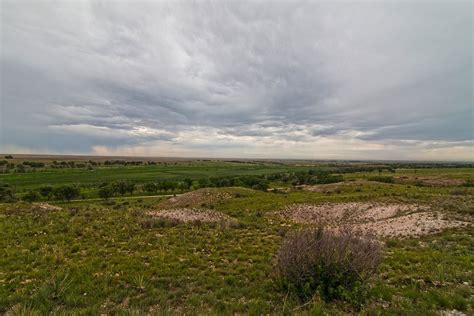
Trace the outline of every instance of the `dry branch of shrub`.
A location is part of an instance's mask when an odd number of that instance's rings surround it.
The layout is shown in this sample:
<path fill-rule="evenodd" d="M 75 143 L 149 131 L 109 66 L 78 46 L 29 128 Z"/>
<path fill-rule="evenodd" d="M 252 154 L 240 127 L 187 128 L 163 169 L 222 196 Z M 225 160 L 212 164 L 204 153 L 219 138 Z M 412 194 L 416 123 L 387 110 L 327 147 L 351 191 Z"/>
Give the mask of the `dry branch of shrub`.
<path fill-rule="evenodd" d="M 381 260 L 381 245 L 371 233 L 364 233 L 349 226 L 345 226 L 335 230 L 329 230 L 321 228 L 307 229 L 292 233 L 284 240 L 277 256 L 277 263 L 278 271 L 283 280 L 301 297 L 309 297 L 318 292 L 324 299 L 338 299 L 357 300 L 365 282 L 376 270 Z"/>

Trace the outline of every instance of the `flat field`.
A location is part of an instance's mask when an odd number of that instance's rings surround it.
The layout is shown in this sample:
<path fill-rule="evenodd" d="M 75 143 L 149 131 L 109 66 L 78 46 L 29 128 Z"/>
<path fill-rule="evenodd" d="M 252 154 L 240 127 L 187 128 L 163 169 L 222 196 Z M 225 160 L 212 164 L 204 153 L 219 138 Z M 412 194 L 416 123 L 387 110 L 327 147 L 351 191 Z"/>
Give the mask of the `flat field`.
<path fill-rule="evenodd" d="M 340 168 L 342 164 L 316 162 L 226 161 L 167 161 L 155 165 L 133 166 L 101 166 L 91 170 L 72 168 L 1 174 L 0 181 L 16 188 L 17 195 L 44 185 L 76 184 L 86 191 L 104 181 L 128 180 L 138 184 L 149 181 L 193 179 L 193 186 L 183 193 L 174 192 L 169 196 L 151 196 L 139 190 L 131 195 L 113 197 L 109 199 L 62 201 L 44 198 L 32 203 L 21 201 L 0 204 L 0 314 L 25 315 L 53 313 L 70 314 L 323 314 L 469 315 L 473 314 L 474 280 L 474 189 L 472 185 L 474 167 L 459 168 L 443 165 L 424 167 L 406 164 L 395 168 L 389 164 L 365 164 L 376 167 L 371 171 L 359 171 L 361 163 L 343 164 L 344 168 L 354 167 L 354 171 Z M 286 288 L 277 272 L 276 257 L 283 239 L 293 231 L 322 223 L 331 227 L 347 224 L 374 229 L 383 246 L 383 258 L 378 271 L 369 281 L 366 297 L 362 301 L 325 300 L 316 294 L 311 298 L 303 300 Z M 238 187 L 196 188 L 201 177 L 232 177 L 255 175 L 270 179 L 268 191 Z M 343 178 L 336 183 L 303 185 L 271 178 L 274 173 L 307 172 L 311 169 L 331 171 Z"/>
<path fill-rule="evenodd" d="M 301 166 L 295 163 L 289 164 L 276 163 L 268 161 L 236 161 L 202 160 L 196 161 L 174 160 L 161 160 L 151 165 L 111 165 L 107 166 L 103 164 L 90 169 L 80 168 L 47 168 L 21 173 L 8 173 L 0 174 L 0 181 L 14 186 L 19 193 L 45 185 L 76 184 L 86 187 L 93 187 L 103 182 L 112 181 L 131 181 L 137 183 L 168 180 L 177 181 L 187 178 L 196 179 L 211 177 L 226 177 L 248 175 L 262 175 L 288 171 L 308 170 L 310 166 Z M 67 161 L 86 162 L 92 157 L 85 157 L 83 161 L 67 157 Z M 54 160 L 49 156 L 40 161 L 48 163 Z M 98 163 L 107 160 L 104 158 L 93 160 Z M 15 163 L 20 163 L 26 159 L 15 159 Z M 146 162 L 154 160 L 137 160 Z M 113 158 L 122 161 L 128 161 L 118 158 Z"/>

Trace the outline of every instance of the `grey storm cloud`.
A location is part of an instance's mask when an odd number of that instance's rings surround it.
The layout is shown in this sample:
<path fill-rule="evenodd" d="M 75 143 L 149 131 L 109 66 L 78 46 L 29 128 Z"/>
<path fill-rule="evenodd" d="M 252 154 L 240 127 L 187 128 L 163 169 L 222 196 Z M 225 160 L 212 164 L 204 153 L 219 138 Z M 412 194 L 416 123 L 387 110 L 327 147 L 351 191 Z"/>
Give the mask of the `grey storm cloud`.
<path fill-rule="evenodd" d="M 248 155 L 265 156 L 271 146 L 291 151 L 293 146 L 304 146 L 308 151 L 296 151 L 303 158 L 317 158 L 320 146 L 334 149 L 334 158 L 352 154 L 358 157 L 373 158 L 373 148 L 392 151 L 374 156 L 407 158 L 408 151 L 453 148 L 452 154 L 442 158 L 473 158 L 473 113 L 472 78 L 473 4 L 469 1 L 359 2 L 275 1 L 163 1 L 6 1 L 1 2 L 1 106 L 0 151 L 40 151 L 82 153 L 98 153 L 167 154 L 207 154 L 194 149 L 205 148 L 210 155 L 239 156 L 243 147 Z M 360 150 L 346 152 L 339 147 L 355 143 Z M 416 158 L 432 157 L 419 152 Z M 280 157 L 290 156 L 275 149 Z M 323 157 L 332 157 L 329 150 Z"/>

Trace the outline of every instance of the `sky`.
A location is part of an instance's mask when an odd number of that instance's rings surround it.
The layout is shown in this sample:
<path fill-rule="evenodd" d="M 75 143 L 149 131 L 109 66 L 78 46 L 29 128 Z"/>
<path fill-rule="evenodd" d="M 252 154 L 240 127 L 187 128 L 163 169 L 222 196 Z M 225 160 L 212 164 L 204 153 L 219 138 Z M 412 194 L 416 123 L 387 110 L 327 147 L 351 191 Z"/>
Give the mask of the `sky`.
<path fill-rule="evenodd" d="M 0 5 L 1 55 L 0 153 L 68 154 L 188 157 L 325 159 L 462 160 L 474 161 L 473 48 L 473 1 L 467 1 L 182 1 L 42 1 L 2 0 Z"/>

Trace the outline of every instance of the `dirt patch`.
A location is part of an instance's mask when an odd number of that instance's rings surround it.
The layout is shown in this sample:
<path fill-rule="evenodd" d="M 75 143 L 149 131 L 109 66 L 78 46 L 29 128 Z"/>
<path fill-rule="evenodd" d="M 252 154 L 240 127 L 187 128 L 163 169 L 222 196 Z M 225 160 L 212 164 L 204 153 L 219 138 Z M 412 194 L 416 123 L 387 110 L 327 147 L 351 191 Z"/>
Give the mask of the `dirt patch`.
<path fill-rule="evenodd" d="M 361 223 L 369 221 L 376 221 L 396 216 L 404 213 L 428 209 L 424 206 L 408 204 L 393 204 L 371 203 L 349 202 L 347 203 L 328 203 L 316 205 L 317 204 L 295 204 L 287 206 L 281 211 L 277 212 L 279 216 L 300 223 L 305 223 L 327 225 L 335 225 L 351 223 Z"/>
<path fill-rule="evenodd" d="M 439 213 L 429 212 L 422 212 L 420 213 L 413 213 L 408 215 L 391 218 L 385 220 L 374 222 L 361 224 L 357 226 L 362 230 L 369 230 L 375 232 L 377 235 L 385 237 L 415 237 L 430 234 L 437 233 L 450 228 L 467 227 L 470 223 L 457 220 L 442 218 Z"/>
<path fill-rule="evenodd" d="M 288 206 L 282 210 L 276 212 L 276 215 L 288 220 L 299 223 L 306 224 L 322 225 L 329 227 L 336 227 L 349 224 L 366 231 L 370 230 L 380 236 L 387 237 L 397 237 L 418 236 L 438 232 L 444 229 L 458 227 L 469 226 L 468 222 L 451 219 L 443 218 L 438 213 L 430 211 L 428 206 L 412 204 L 382 203 L 371 203 L 351 202 L 349 203 L 329 203 L 317 205 L 311 204 L 296 204 Z"/>
<path fill-rule="evenodd" d="M 56 206 L 46 203 L 33 203 L 32 205 L 32 209 L 40 211 L 59 211 L 63 208 Z"/>
<path fill-rule="evenodd" d="M 212 204 L 220 202 L 224 200 L 232 198 L 234 196 L 230 193 L 225 191 L 209 188 L 205 188 L 190 192 L 174 197 L 172 197 L 158 205 L 163 208 L 177 208 L 200 207 L 205 207 Z"/>
<path fill-rule="evenodd" d="M 156 217 L 165 219 L 174 220 L 185 223 L 194 222 L 207 222 L 211 223 L 220 222 L 233 222 L 236 220 L 231 217 L 219 212 L 207 210 L 198 209 L 192 208 L 194 209 L 181 208 L 183 209 L 171 209 L 156 211 L 147 212 L 146 214 L 153 217 Z"/>

